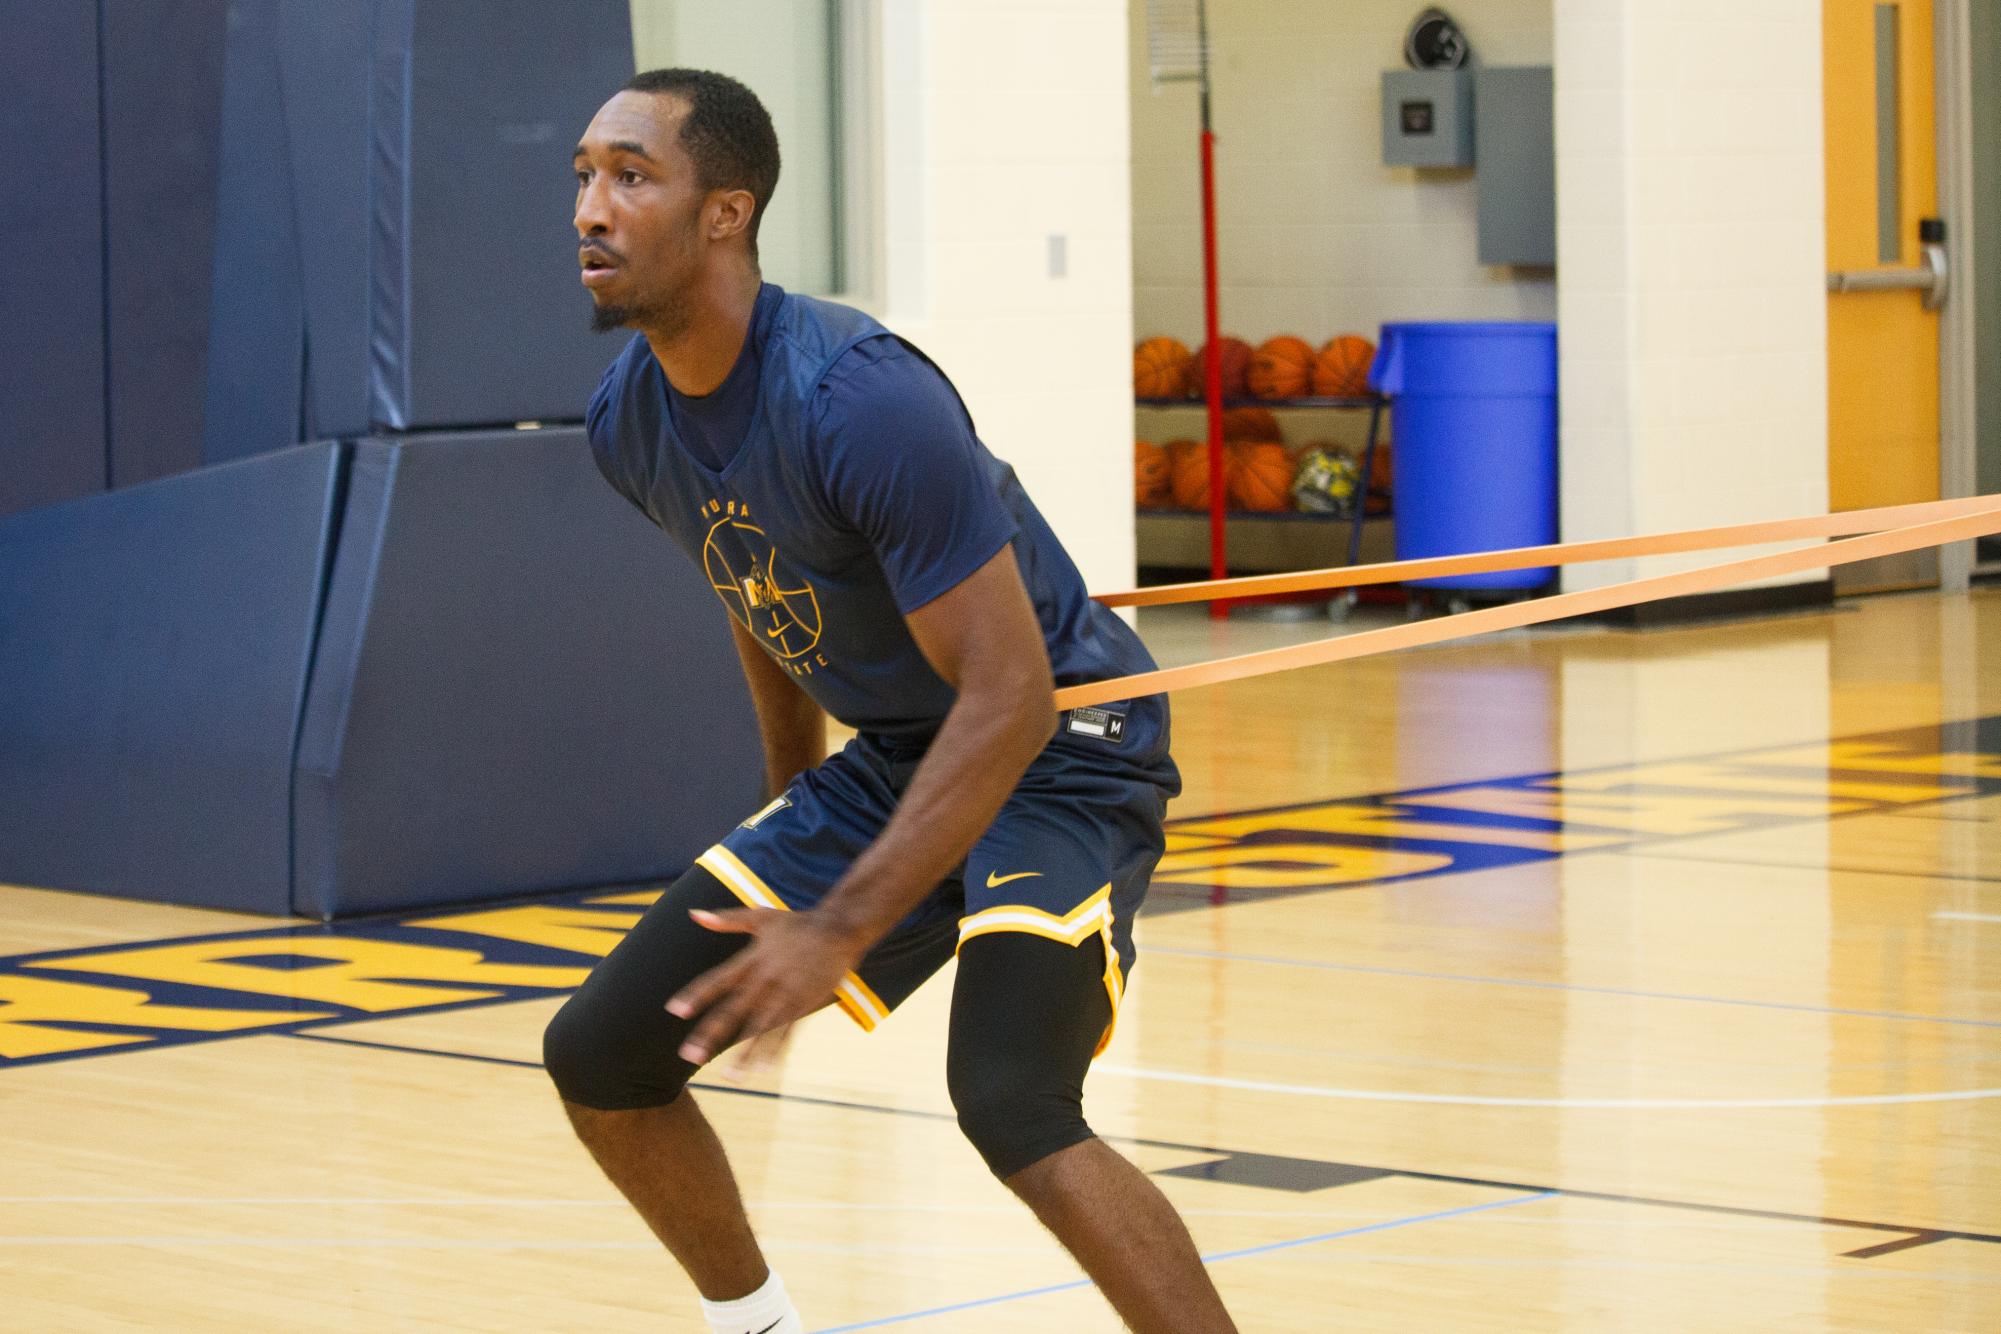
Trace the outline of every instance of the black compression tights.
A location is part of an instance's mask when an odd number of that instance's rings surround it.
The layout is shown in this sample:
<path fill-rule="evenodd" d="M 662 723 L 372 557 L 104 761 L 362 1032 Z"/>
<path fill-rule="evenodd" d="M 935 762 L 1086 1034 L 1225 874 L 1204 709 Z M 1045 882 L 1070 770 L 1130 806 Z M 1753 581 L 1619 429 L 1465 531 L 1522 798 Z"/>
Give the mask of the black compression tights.
<path fill-rule="evenodd" d="M 996 1176 L 1006 1178 L 1048 1155 L 1091 1137 L 1081 1113 L 1081 1083 L 1112 1013 L 1105 985 L 1103 944 L 1095 936 L 1079 947 L 1025 933 L 1001 932 L 974 937 L 961 948 L 950 1022 L 947 1081 L 960 1126 Z M 696 1070 L 677 1054 L 691 1023 L 666 1014 L 664 1003 L 687 982 L 731 956 L 749 937 L 713 933 L 689 920 L 689 909 L 736 907 L 734 895 L 700 866 L 677 880 L 553 1018 L 544 1036 L 545 1064 L 565 1100 L 601 1110 L 629 1110 L 674 1102 Z"/>

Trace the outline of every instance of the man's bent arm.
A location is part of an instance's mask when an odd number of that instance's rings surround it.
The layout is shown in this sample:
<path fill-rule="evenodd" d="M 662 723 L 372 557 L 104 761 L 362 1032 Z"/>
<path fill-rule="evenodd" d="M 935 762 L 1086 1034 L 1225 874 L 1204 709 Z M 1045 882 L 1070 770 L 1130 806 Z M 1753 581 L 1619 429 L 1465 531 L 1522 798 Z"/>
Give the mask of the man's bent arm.
<path fill-rule="evenodd" d="M 752 699 L 761 734 L 769 796 L 778 797 L 798 774 L 819 764 L 826 756 L 826 717 L 818 705 L 801 689 L 784 668 L 759 647 L 749 631 L 731 617 L 732 637 Z"/>
<path fill-rule="evenodd" d="M 996 817 L 1030 763 L 1048 743 L 1055 730 L 1054 684 L 1040 624 L 1020 577 L 1011 543 L 957 586 L 905 618 L 925 659 L 958 693 L 895 812 L 873 844 L 854 863 L 814 912 L 862 949 L 879 940 L 965 858 Z"/>
<path fill-rule="evenodd" d="M 697 1066 L 736 1041 L 779 1029 L 826 1003 L 847 971 L 962 860 L 991 823 L 1027 767 L 1054 733 L 1053 680 L 1039 623 L 1008 546 L 956 587 L 905 618 L 928 662 L 959 692 L 893 817 L 817 908 L 805 912 L 747 909 L 693 914 L 711 930 L 753 934 L 755 942 L 687 985 L 666 1003 L 670 1014 L 697 1021 L 680 1047 L 681 1058 Z"/>

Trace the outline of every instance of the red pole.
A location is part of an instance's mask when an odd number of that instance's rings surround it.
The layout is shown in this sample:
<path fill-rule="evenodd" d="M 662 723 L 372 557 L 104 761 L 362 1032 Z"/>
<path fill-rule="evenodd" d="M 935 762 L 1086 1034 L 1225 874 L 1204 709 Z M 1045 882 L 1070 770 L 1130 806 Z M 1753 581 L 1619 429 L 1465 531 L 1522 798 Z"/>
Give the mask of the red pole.
<path fill-rule="evenodd" d="M 1206 343 L 1204 365 L 1208 441 L 1211 578 L 1221 579 L 1227 576 L 1225 521 L 1226 502 L 1223 445 L 1223 413 L 1220 360 L 1217 246 L 1216 242 L 1213 135 L 1208 126 L 1205 98 L 1204 123 L 1200 139 Z M 1229 602 L 1217 599 L 1210 604 L 1210 618 L 1219 620 L 1228 618 Z"/>

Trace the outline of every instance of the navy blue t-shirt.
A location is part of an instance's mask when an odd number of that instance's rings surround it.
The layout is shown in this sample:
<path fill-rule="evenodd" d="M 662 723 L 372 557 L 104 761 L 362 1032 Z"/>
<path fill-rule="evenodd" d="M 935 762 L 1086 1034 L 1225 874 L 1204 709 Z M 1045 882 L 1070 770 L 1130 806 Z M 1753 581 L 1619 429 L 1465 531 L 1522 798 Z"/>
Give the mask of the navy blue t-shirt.
<path fill-rule="evenodd" d="M 708 469 L 721 469 L 736 452 L 750 426 L 757 404 L 761 358 L 760 341 L 748 335 L 737 359 L 723 383 L 706 396 L 687 396 L 668 386 L 671 420 L 678 438 Z M 760 312 L 783 297 L 782 290 L 768 283 L 761 289 L 753 315 L 753 328 Z"/>
<path fill-rule="evenodd" d="M 896 746 L 928 743 L 956 696 L 923 658 L 903 618 L 959 584 L 1010 543 L 1041 624 L 1058 685 L 1097 680 L 1153 669 L 1153 662 L 1130 627 L 1087 597 L 1080 575 L 1012 472 L 980 443 L 954 387 L 923 355 L 861 313 L 766 286 L 760 291 L 744 351 L 732 375 L 754 365 L 757 389 L 749 409 L 727 420 L 716 394 L 692 400 L 673 391 L 644 337 L 635 337 L 605 374 L 586 418 L 595 458 L 608 480 L 684 549 L 706 573 L 722 604 L 830 715 Z"/>

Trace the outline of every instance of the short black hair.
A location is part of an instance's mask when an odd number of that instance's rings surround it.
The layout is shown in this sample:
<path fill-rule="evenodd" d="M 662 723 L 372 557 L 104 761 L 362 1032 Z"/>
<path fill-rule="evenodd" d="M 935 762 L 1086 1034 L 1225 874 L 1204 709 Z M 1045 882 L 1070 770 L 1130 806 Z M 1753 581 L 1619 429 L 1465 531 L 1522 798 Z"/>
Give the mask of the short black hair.
<path fill-rule="evenodd" d="M 702 189 L 743 189 L 753 194 L 755 205 L 747 236 L 753 256 L 757 251 L 757 234 L 780 173 L 779 143 L 769 113 L 754 92 L 734 78 L 712 71 L 677 67 L 638 72 L 622 90 L 681 96 L 691 108 L 682 124 L 679 139 L 695 166 Z"/>

